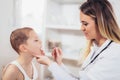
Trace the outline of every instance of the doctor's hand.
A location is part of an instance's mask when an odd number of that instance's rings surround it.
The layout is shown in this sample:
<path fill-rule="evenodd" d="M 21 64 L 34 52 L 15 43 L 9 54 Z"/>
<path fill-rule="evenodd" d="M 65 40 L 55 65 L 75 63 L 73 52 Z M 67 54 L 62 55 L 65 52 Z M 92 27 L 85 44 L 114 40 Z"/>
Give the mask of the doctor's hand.
<path fill-rule="evenodd" d="M 56 61 L 58 65 L 61 65 L 62 63 L 62 55 L 63 57 L 62 50 L 59 48 L 57 47 L 53 49 L 52 54 L 54 61 Z"/>
<path fill-rule="evenodd" d="M 52 62 L 47 56 L 43 55 L 39 56 L 37 56 L 36 59 L 38 63 L 49 66 Z"/>

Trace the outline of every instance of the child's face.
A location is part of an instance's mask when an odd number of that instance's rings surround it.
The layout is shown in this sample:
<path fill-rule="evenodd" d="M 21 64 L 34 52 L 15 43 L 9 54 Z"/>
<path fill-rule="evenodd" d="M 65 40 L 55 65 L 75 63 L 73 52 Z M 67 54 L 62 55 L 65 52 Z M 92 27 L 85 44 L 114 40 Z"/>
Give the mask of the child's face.
<path fill-rule="evenodd" d="M 26 47 L 28 52 L 29 53 L 36 57 L 36 56 L 41 55 L 41 53 L 42 43 L 37 34 L 33 31 L 32 30 L 29 34 L 29 38 L 28 38 Z"/>

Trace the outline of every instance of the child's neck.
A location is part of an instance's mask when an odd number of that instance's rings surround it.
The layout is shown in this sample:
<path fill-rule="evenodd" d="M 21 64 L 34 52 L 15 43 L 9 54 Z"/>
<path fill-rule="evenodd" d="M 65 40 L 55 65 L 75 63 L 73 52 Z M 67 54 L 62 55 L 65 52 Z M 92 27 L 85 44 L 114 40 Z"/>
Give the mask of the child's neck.
<path fill-rule="evenodd" d="M 28 57 L 27 55 L 27 57 L 20 55 L 17 60 L 22 67 L 25 71 L 28 76 L 32 79 L 33 77 L 33 70 L 32 61 L 33 57 Z"/>
<path fill-rule="evenodd" d="M 22 65 L 27 65 L 25 66 L 31 65 L 31 64 L 33 57 L 28 55 L 22 55 L 22 54 L 18 57 L 17 61 Z"/>

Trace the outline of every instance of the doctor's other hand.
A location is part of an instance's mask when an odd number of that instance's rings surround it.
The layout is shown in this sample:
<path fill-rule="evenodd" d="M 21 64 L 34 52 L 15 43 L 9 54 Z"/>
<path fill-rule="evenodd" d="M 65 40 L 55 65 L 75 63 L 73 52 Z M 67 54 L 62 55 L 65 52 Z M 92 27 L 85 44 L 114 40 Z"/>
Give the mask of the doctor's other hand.
<path fill-rule="evenodd" d="M 37 62 L 44 65 L 49 66 L 52 62 L 47 56 L 43 55 L 39 56 L 36 57 Z"/>
<path fill-rule="evenodd" d="M 62 63 L 62 58 L 63 54 L 61 49 L 59 47 L 55 47 L 52 52 L 52 56 L 55 62 L 59 65 L 63 64 Z"/>

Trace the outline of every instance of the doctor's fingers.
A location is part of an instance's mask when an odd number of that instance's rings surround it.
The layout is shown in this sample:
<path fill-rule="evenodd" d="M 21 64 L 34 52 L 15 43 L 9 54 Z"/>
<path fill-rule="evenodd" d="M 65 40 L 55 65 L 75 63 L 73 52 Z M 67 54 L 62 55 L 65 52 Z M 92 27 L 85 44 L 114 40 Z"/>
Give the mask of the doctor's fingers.
<path fill-rule="evenodd" d="M 46 56 L 40 56 L 36 58 L 38 63 L 42 64 L 47 65 L 48 61 L 49 63 L 49 58 Z"/>
<path fill-rule="evenodd" d="M 57 50 L 58 48 L 59 55 L 60 55 L 64 54 L 62 53 L 62 49 L 58 47 Z"/>
<path fill-rule="evenodd" d="M 45 53 L 43 49 L 39 50 L 41 51 L 41 55 L 45 55 Z"/>
<path fill-rule="evenodd" d="M 56 50 L 56 53 L 57 57 L 62 56 L 62 50 L 58 47 L 54 50 Z"/>
<path fill-rule="evenodd" d="M 53 58 L 55 59 L 56 58 L 56 54 L 55 47 L 52 51 L 52 53 L 51 53 Z"/>

